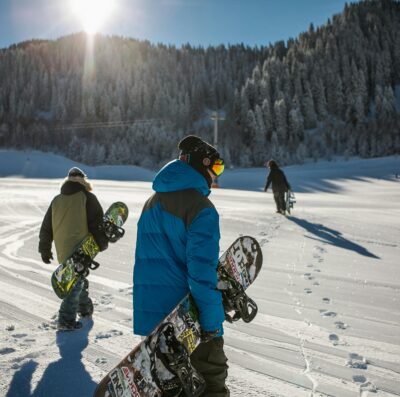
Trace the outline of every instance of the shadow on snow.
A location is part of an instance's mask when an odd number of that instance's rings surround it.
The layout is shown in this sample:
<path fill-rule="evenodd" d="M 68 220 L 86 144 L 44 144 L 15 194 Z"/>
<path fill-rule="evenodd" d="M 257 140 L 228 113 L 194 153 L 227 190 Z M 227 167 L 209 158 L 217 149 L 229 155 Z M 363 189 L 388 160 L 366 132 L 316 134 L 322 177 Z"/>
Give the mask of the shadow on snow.
<path fill-rule="evenodd" d="M 56 343 L 60 352 L 60 359 L 50 364 L 45 370 L 33 393 L 31 390 L 31 385 L 32 377 L 38 365 L 35 361 L 31 360 L 23 364 L 19 370 L 15 373 L 6 397 L 44 397 L 55 396 L 60 397 L 81 396 L 91 396 L 95 390 L 96 384 L 92 379 L 81 361 L 82 357 L 82 352 L 88 345 L 88 335 L 93 325 L 93 320 L 86 322 L 81 330 L 72 332 L 56 332 Z"/>
<path fill-rule="evenodd" d="M 343 237 L 340 232 L 317 223 L 312 223 L 304 219 L 297 218 L 290 215 L 287 219 L 295 223 L 303 228 L 308 232 L 316 236 L 317 238 L 306 236 L 306 237 L 341 248 L 353 251 L 361 255 L 372 258 L 379 259 L 379 257 L 369 251 L 365 248 Z"/>

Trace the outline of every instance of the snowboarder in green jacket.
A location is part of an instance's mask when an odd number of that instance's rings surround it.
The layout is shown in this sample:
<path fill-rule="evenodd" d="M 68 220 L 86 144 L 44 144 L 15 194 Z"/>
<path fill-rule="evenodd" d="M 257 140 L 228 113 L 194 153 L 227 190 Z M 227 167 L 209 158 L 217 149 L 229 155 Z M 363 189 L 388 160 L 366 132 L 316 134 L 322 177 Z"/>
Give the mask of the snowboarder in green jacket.
<path fill-rule="evenodd" d="M 93 235 L 101 251 L 105 250 L 108 246 L 108 241 L 100 227 L 103 220 L 103 210 L 96 196 L 91 192 L 92 187 L 85 173 L 76 166 L 69 170 L 67 177 L 62 184 L 60 194 L 53 199 L 44 217 L 39 234 L 39 250 L 43 262 L 49 264 L 53 258 L 52 249 L 52 244 L 54 240 L 58 263 L 63 263 L 72 254 L 74 249 L 89 232 Z M 82 317 L 90 317 L 93 312 L 93 303 L 89 297 L 88 288 L 89 284 L 86 278 L 82 277 L 68 296 L 62 300 L 58 318 L 57 330 L 74 330 L 82 327 L 81 321 L 76 321 L 77 312 Z"/>

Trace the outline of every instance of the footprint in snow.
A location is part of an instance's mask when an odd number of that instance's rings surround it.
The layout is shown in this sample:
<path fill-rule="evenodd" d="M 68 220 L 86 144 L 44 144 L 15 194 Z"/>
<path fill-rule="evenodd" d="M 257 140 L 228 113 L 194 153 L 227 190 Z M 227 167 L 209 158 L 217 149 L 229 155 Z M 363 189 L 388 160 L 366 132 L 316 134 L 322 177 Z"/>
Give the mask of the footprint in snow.
<path fill-rule="evenodd" d="M 95 306 L 100 305 L 110 305 L 112 301 L 113 298 L 111 294 L 105 294 L 101 296 L 100 297 L 96 302 L 95 300 L 94 304 Z"/>
<path fill-rule="evenodd" d="M 0 355 L 4 355 L 12 353 L 16 351 L 15 349 L 6 347 L 7 348 L 4 348 L 0 349 Z"/>
<path fill-rule="evenodd" d="M 15 338 L 23 338 L 29 335 L 23 333 L 21 334 L 12 334 L 11 336 Z"/>
<path fill-rule="evenodd" d="M 98 364 L 104 364 L 108 362 L 106 358 L 97 358 L 95 362 Z"/>
<path fill-rule="evenodd" d="M 312 292 L 313 291 L 309 288 L 304 288 L 304 292 L 307 294 L 311 294 Z"/>
<path fill-rule="evenodd" d="M 56 329 L 57 327 L 56 322 L 52 322 L 51 324 L 44 322 L 42 322 L 38 327 L 39 329 L 47 331 L 50 330 Z"/>
<path fill-rule="evenodd" d="M 317 268 L 313 269 L 314 272 L 321 272 L 321 270 Z"/>
<path fill-rule="evenodd" d="M 13 325 L 7 325 L 5 329 L 7 330 L 5 331 L 14 331 L 15 330 L 15 326 Z"/>
<path fill-rule="evenodd" d="M 360 391 L 363 392 L 365 391 L 375 393 L 378 391 L 377 387 L 371 382 L 369 381 L 367 381 L 360 385 Z"/>
<path fill-rule="evenodd" d="M 323 302 L 327 304 L 330 304 L 331 303 L 331 299 L 326 297 L 322 299 Z"/>
<path fill-rule="evenodd" d="M 329 337 L 329 339 L 333 344 L 335 346 L 339 344 L 339 337 L 335 334 L 330 334 Z"/>
<path fill-rule="evenodd" d="M 367 380 L 365 376 L 361 375 L 355 375 L 352 377 L 354 382 L 359 383 L 365 383 Z"/>
<path fill-rule="evenodd" d="M 334 317 L 338 314 L 334 312 L 321 309 L 319 311 L 322 317 Z"/>
<path fill-rule="evenodd" d="M 304 272 L 303 277 L 308 280 L 313 280 L 314 278 L 315 277 L 311 276 L 311 273 L 305 273 Z"/>
<path fill-rule="evenodd" d="M 27 348 L 32 347 L 32 343 L 30 342 L 26 343 L 22 342 L 24 343 L 21 343 L 18 345 L 22 348 Z"/>
<path fill-rule="evenodd" d="M 358 353 L 350 353 L 349 355 L 349 359 L 346 363 L 346 366 L 351 368 L 362 369 L 366 369 L 368 368 L 367 364 L 368 364 L 367 360 L 362 356 L 357 354 Z"/>
<path fill-rule="evenodd" d="M 107 332 L 102 332 L 98 333 L 95 337 L 95 340 L 111 338 L 112 337 L 123 335 L 123 332 L 121 331 L 115 330 L 111 330 Z"/>
<path fill-rule="evenodd" d="M 125 288 L 121 288 L 120 287 L 119 292 L 123 293 L 127 295 L 132 295 L 133 293 L 133 286 L 130 286 Z"/>
<path fill-rule="evenodd" d="M 317 281 L 316 281 L 312 284 L 315 286 L 319 286 L 321 284 Z"/>
<path fill-rule="evenodd" d="M 339 321 L 335 322 L 335 324 L 336 328 L 344 330 L 348 328 L 348 325 L 345 323 L 341 321 Z"/>
<path fill-rule="evenodd" d="M 307 267 L 310 268 L 314 267 L 314 265 L 312 264 L 308 264 Z"/>

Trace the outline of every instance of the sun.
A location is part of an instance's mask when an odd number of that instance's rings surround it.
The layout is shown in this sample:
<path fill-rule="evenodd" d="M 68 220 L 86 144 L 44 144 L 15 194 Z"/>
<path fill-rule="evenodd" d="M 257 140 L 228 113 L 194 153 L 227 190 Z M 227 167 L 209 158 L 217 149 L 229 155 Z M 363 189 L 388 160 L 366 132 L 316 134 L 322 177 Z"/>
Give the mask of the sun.
<path fill-rule="evenodd" d="M 89 34 L 93 34 L 98 32 L 107 20 L 114 9 L 114 0 L 70 0 L 70 4 L 73 12 L 78 18 L 81 22 L 85 31 Z"/>

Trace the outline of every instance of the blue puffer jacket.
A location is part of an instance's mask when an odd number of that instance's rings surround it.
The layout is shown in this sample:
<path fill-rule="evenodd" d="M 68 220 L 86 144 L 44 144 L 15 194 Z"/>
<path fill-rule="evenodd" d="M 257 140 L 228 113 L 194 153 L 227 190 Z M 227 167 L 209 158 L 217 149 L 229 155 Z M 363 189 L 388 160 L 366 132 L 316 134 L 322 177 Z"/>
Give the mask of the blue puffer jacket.
<path fill-rule="evenodd" d="M 153 183 L 154 194 L 146 201 L 138 225 L 134 272 L 134 333 L 147 336 L 189 291 L 193 295 L 200 313 L 200 324 L 205 331 L 220 330 L 219 335 L 223 334 L 222 324 L 224 319 L 221 293 L 216 290 L 217 280 L 216 267 L 218 262 L 220 233 L 218 213 L 207 197 L 210 192 L 205 178 L 188 164 L 177 159 L 167 164 L 156 176 Z"/>

